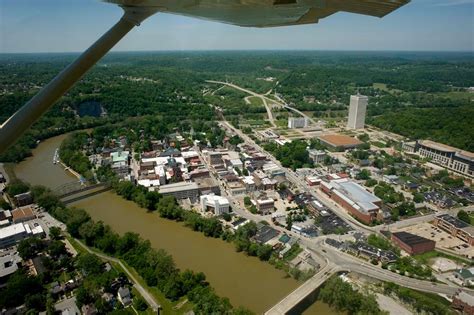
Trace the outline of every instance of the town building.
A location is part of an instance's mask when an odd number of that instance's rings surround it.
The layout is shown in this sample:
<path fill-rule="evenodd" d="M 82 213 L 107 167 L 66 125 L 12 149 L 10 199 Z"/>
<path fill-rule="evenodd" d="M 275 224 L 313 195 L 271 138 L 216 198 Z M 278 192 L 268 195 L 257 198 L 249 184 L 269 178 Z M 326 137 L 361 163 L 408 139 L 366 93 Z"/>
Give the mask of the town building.
<path fill-rule="evenodd" d="M 241 180 L 246 189 L 247 194 L 248 193 L 251 193 L 255 191 L 256 189 L 255 181 L 254 180 L 252 176 L 245 176 L 241 178 Z"/>
<path fill-rule="evenodd" d="M 6 286 L 9 277 L 18 270 L 21 263 L 21 258 L 18 253 L 14 252 L 16 253 L 11 253 L 1 256 L 0 257 L 0 289 Z"/>
<path fill-rule="evenodd" d="M 470 267 L 472 268 L 462 269 L 456 269 L 453 273 L 454 277 L 459 281 L 460 281 L 463 286 L 474 286 L 474 267 Z"/>
<path fill-rule="evenodd" d="M 357 147 L 362 144 L 362 142 L 355 138 L 346 135 L 338 134 L 326 134 L 328 135 L 323 135 L 318 137 L 319 140 L 325 145 L 330 148 L 334 150 L 339 150 L 337 151 L 343 150 L 352 149 Z"/>
<path fill-rule="evenodd" d="M 474 246 L 474 227 L 448 214 L 444 214 L 435 217 L 433 224 L 441 229 L 462 240 L 472 246 Z"/>
<path fill-rule="evenodd" d="M 365 125 L 365 120 L 366 112 L 368 101 L 368 97 L 363 95 L 352 95 L 350 98 L 349 114 L 348 119 L 347 127 L 353 129 L 363 129 Z"/>
<path fill-rule="evenodd" d="M 110 154 L 111 160 L 111 167 L 114 172 L 120 177 L 124 178 L 125 177 L 129 174 L 129 162 L 130 152 L 128 151 L 115 151 L 117 152 L 113 152 Z"/>
<path fill-rule="evenodd" d="M 207 158 L 208 162 L 211 166 L 223 164 L 223 162 L 222 158 L 223 152 L 208 152 Z"/>
<path fill-rule="evenodd" d="M 20 223 L 32 220 L 36 218 L 36 216 L 32 208 L 28 206 L 18 208 L 11 211 L 12 219 L 13 223 Z"/>
<path fill-rule="evenodd" d="M 256 134 L 260 141 L 268 141 L 274 139 L 278 139 L 279 137 L 280 136 L 270 129 L 268 129 L 261 131 L 257 131 Z"/>
<path fill-rule="evenodd" d="M 178 200 L 185 199 L 189 199 L 193 202 L 197 201 L 199 196 L 199 188 L 197 183 L 191 182 L 181 182 L 177 183 L 169 184 L 160 186 L 159 193 L 165 196 L 170 195 L 174 196 Z"/>
<path fill-rule="evenodd" d="M 414 142 L 403 142 L 402 145 L 402 150 L 409 153 L 415 153 L 416 151 L 416 145 L 417 145 L 416 141 L 412 141 Z"/>
<path fill-rule="evenodd" d="M 338 179 L 327 182 L 321 182 L 321 190 L 329 196 L 352 215 L 364 223 L 369 224 L 377 219 L 379 211 L 381 206 L 382 200 L 366 190 L 360 185 L 346 178 Z"/>
<path fill-rule="evenodd" d="M 8 247 L 14 245 L 24 239 L 29 237 L 32 233 L 31 229 L 28 224 L 20 223 L 12 225 L 0 229 L 0 249 Z"/>
<path fill-rule="evenodd" d="M 262 225 L 258 230 L 254 238 L 258 244 L 264 244 L 278 236 L 279 236 L 280 232 L 275 229 L 267 225 Z"/>
<path fill-rule="evenodd" d="M 459 291 L 454 297 L 453 295 L 452 307 L 455 309 L 460 310 L 462 314 L 469 315 L 474 315 L 474 296 L 464 291 L 459 290 Z"/>
<path fill-rule="evenodd" d="M 33 197 L 31 193 L 32 192 L 26 192 L 24 193 L 18 194 L 14 196 L 14 203 L 19 207 L 25 206 L 30 204 L 33 203 Z"/>
<path fill-rule="evenodd" d="M 305 117 L 289 117 L 288 120 L 288 127 L 289 129 L 306 128 L 308 125 L 308 119 Z"/>
<path fill-rule="evenodd" d="M 242 182 L 238 181 L 234 181 L 236 182 L 227 182 L 226 184 L 229 191 L 232 196 L 236 196 L 246 194 L 246 188 Z"/>
<path fill-rule="evenodd" d="M 220 187 L 216 180 L 214 178 L 210 177 L 198 177 L 193 180 L 198 186 L 198 188 L 200 195 L 212 193 L 216 195 L 220 195 L 221 194 Z"/>
<path fill-rule="evenodd" d="M 436 243 L 435 241 L 416 235 L 405 232 L 394 232 L 391 236 L 391 240 L 398 246 L 406 252 L 411 255 L 421 254 L 427 252 L 434 250 Z"/>
<path fill-rule="evenodd" d="M 219 196 L 217 196 L 213 194 L 208 194 L 210 195 L 204 195 L 200 197 L 200 202 L 202 211 L 211 211 L 216 215 L 221 215 L 225 213 L 229 213 L 229 202 L 227 198 Z"/>
<path fill-rule="evenodd" d="M 317 230 L 315 226 L 305 225 L 292 224 L 291 231 L 301 235 L 309 238 L 314 237 L 315 237 L 318 235 Z"/>
<path fill-rule="evenodd" d="M 321 150 L 310 149 L 309 151 L 308 149 L 309 157 L 315 164 L 319 164 L 323 163 L 327 156 L 326 152 Z"/>
<path fill-rule="evenodd" d="M 124 307 L 128 306 L 132 304 L 132 300 L 130 291 L 128 288 L 124 287 L 120 287 L 117 292 L 117 295 L 118 299 Z"/>
<path fill-rule="evenodd" d="M 447 168 L 452 171 L 469 177 L 474 178 L 474 153 L 462 150 L 446 145 L 428 140 L 417 141 L 416 150 L 421 156 L 431 159 L 431 162 Z"/>
<path fill-rule="evenodd" d="M 256 207 L 259 212 L 264 215 L 272 213 L 274 210 L 275 209 L 274 200 L 270 198 L 266 198 L 264 199 L 259 199 L 255 200 Z"/>

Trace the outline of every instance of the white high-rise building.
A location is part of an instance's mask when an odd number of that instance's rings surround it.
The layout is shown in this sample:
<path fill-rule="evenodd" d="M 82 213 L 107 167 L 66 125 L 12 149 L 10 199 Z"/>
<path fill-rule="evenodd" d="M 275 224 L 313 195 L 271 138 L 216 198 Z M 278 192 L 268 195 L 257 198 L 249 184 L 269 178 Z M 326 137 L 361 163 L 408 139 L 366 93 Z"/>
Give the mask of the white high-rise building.
<path fill-rule="evenodd" d="M 368 97 L 361 95 L 352 95 L 350 98 L 350 103 L 348 121 L 347 127 L 353 129 L 363 129 L 365 124 L 365 120 L 366 112 L 368 101 Z"/>
<path fill-rule="evenodd" d="M 301 128 L 306 128 L 308 125 L 308 119 L 305 117 L 289 117 L 288 120 L 288 128 L 292 129 Z"/>

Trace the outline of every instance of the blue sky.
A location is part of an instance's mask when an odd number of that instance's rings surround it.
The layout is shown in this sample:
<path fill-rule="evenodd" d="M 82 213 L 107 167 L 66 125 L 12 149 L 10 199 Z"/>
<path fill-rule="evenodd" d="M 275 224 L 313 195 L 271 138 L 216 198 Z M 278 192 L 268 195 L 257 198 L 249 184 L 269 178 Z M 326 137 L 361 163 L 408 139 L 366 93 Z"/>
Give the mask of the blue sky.
<path fill-rule="evenodd" d="M 474 0 L 413 0 L 410 4 L 382 19 L 360 15 L 340 13 L 321 20 L 320 24 L 267 29 L 245 28 L 165 14 L 158 14 L 150 18 L 132 32 L 113 49 L 117 51 L 156 50 L 203 50 L 226 49 L 305 49 L 328 50 L 415 50 L 438 51 L 474 51 Z M 0 0 L 0 52 L 75 52 L 84 50 L 121 17 L 121 9 L 113 4 L 102 3 L 98 0 Z"/>

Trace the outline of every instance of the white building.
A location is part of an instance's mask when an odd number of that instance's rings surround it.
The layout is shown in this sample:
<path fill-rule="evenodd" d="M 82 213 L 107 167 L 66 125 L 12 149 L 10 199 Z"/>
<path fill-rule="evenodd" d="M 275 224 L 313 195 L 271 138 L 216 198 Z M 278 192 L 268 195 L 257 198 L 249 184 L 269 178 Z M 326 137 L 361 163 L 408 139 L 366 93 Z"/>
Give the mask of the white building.
<path fill-rule="evenodd" d="M 315 164 L 319 164 L 323 163 L 326 157 L 327 156 L 325 151 L 313 149 L 310 149 L 309 151 L 308 149 L 309 157 Z"/>
<path fill-rule="evenodd" d="M 365 125 L 365 120 L 366 112 L 368 101 L 368 97 L 361 95 L 353 95 L 350 99 L 349 115 L 347 127 L 353 129 L 363 129 Z"/>
<path fill-rule="evenodd" d="M 229 202 L 227 198 L 219 196 L 217 196 L 213 194 L 208 194 L 210 195 L 204 195 L 200 197 L 200 200 L 202 211 L 213 211 L 215 215 L 220 215 L 224 213 L 229 213 Z"/>
<path fill-rule="evenodd" d="M 0 248 L 5 248 L 14 245 L 24 239 L 32 235 L 32 231 L 28 224 L 20 223 L 12 225 L 0 229 Z"/>
<path fill-rule="evenodd" d="M 306 128 L 308 125 L 308 119 L 305 117 L 289 117 L 288 120 L 288 128 L 291 129 L 302 128 Z"/>

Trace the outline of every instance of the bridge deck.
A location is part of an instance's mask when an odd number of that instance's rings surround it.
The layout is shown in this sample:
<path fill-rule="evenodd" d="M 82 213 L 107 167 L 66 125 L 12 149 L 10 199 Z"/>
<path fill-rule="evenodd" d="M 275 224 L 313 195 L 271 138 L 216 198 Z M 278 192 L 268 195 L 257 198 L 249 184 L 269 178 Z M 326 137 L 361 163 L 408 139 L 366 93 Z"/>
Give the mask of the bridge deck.
<path fill-rule="evenodd" d="M 313 292 L 320 286 L 330 277 L 335 273 L 340 271 L 338 267 L 333 265 L 327 265 L 311 278 L 288 295 L 277 304 L 265 313 L 265 315 L 283 315 L 289 312 L 304 299 Z"/>

